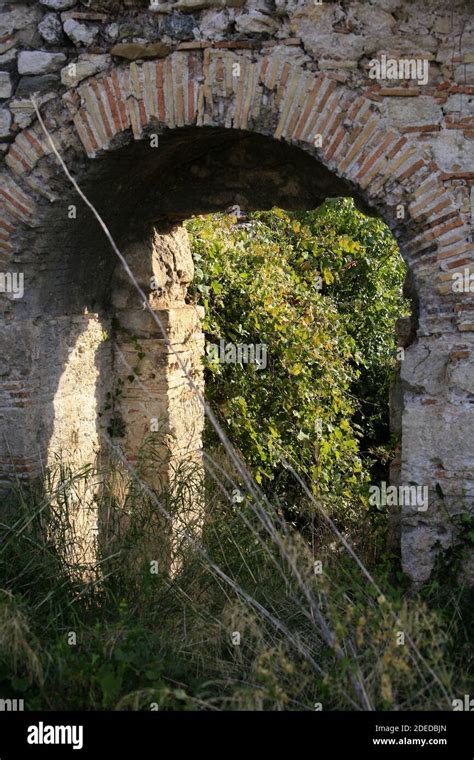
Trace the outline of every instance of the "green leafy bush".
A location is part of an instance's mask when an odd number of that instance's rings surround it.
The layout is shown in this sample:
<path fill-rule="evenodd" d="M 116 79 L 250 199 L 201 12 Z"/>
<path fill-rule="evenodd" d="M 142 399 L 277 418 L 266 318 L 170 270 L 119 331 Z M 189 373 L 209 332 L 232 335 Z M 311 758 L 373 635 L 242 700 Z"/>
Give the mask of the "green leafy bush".
<path fill-rule="evenodd" d="M 336 199 L 313 212 L 288 213 L 278 209 L 250 214 L 245 225 L 232 216 L 197 217 L 188 222 L 196 268 L 193 298 L 205 305 L 205 331 L 208 344 L 266 344 L 269 364 L 264 370 L 253 364 L 222 364 L 211 356 L 206 359 L 206 391 L 209 402 L 257 480 L 268 493 L 278 493 L 281 498 L 289 498 L 290 480 L 281 462 L 282 454 L 312 481 L 315 492 L 335 495 L 339 510 L 349 509 L 367 478 L 372 461 L 368 451 L 388 442 L 388 386 L 395 363 L 395 320 L 407 312 L 402 290 L 405 269 L 392 234 L 380 220 L 367 217 L 355 209 L 351 199 Z M 213 430 L 207 429 L 207 445 L 212 447 L 216 442 Z M 360 451 L 363 434 L 365 451 Z"/>

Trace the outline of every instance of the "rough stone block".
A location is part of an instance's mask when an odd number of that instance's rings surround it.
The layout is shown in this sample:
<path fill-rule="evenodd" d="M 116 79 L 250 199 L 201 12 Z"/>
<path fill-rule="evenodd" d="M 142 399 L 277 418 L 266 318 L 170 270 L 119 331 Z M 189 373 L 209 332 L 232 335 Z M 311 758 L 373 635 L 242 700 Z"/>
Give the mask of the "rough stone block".
<path fill-rule="evenodd" d="M 6 99 L 10 97 L 12 93 L 12 85 L 11 78 L 9 73 L 4 71 L 0 71 L 0 99 Z"/>
<path fill-rule="evenodd" d="M 94 44 L 99 33 L 99 27 L 95 24 L 84 24 L 69 18 L 64 22 L 63 29 L 67 36 L 78 46 L 90 46 Z"/>
<path fill-rule="evenodd" d="M 8 137 L 10 133 L 10 128 L 12 120 L 12 115 L 10 111 L 5 108 L 0 108 L 0 138 Z"/>
<path fill-rule="evenodd" d="M 66 60 L 66 56 L 62 53 L 58 53 L 42 51 L 21 51 L 18 57 L 18 70 L 21 75 L 38 75 L 45 74 L 59 70 Z"/>
<path fill-rule="evenodd" d="M 110 63 L 111 59 L 109 55 L 100 55 L 84 54 L 79 56 L 77 62 L 68 65 L 61 70 L 61 83 L 67 87 L 73 87 L 85 79 L 92 76 L 101 71 L 107 68 Z"/>
<path fill-rule="evenodd" d="M 434 124 L 440 123 L 443 116 L 442 109 L 434 100 L 431 96 L 421 95 L 410 99 L 402 98 L 391 98 L 385 102 L 385 109 L 390 122 L 397 126 L 402 127 L 417 125 Z"/>
<path fill-rule="evenodd" d="M 73 7 L 77 2 L 77 0 L 40 0 L 40 4 L 48 8 L 52 9 L 56 11 L 62 11 L 67 10 Z"/>
<path fill-rule="evenodd" d="M 38 27 L 38 30 L 42 38 L 49 44 L 60 44 L 63 38 L 63 29 L 61 21 L 58 15 L 54 13 L 49 13 L 44 16 Z"/>
<path fill-rule="evenodd" d="M 441 169 L 447 172 L 451 172 L 455 171 L 462 172 L 474 172 L 474 152 L 469 142 L 461 138 L 456 130 L 449 130 L 434 136 L 432 142 L 432 149 L 435 160 Z"/>

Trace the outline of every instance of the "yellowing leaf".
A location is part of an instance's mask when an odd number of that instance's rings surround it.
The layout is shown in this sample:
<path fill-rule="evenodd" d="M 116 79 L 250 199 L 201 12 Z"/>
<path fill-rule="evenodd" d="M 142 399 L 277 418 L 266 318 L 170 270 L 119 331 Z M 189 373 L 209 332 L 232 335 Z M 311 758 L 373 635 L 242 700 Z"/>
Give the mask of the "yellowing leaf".
<path fill-rule="evenodd" d="M 302 363 L 297 363 L 290 368 L 290 374 L 296 376 L 301 374 L 303 368 L 301 364 Z"/>

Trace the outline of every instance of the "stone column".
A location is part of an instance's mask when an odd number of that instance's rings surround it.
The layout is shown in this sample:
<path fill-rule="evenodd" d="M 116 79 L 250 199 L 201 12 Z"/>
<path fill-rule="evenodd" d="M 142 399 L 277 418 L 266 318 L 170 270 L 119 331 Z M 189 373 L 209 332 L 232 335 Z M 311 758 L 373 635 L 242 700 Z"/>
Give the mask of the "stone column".
<path fill-rule="evenodd" d="M 204 338 L 200 325 L 203 309 L 186 303 L 187 288 L 193 276 L 193 264 L 187 233 L 181 225 L 166 228 L 154 228 L 133 236 L 123 249 L 127 261 L 160 324 L 161 328 L 145 308 L 123 267 L 117 266 L 112 298 L 114 311 L 114 380 L 108 430 L 114 443 L 119 445 L 129 465 L 141 480 L 154 491 L 165 507 L 180 513 L 166 531 L 171 540 L 171 554 L 179 541 L 180 525 L 186 510 L 190 519 L 200 518 L 201 500 L 196 483 L 201 474 L 201 451 L 204 416 L 203 408 L 189 381 L 189 375 L 199 390 L 203 394 L 203 374 L 201 360 L 204 348 Z M 173 498 L 187 491 L 187 496 L 178 506 Z M 144 535 L 143 557 L 147 551 L 147 539 Z M 163 544 L 158 552 L 163 561 Z"/>

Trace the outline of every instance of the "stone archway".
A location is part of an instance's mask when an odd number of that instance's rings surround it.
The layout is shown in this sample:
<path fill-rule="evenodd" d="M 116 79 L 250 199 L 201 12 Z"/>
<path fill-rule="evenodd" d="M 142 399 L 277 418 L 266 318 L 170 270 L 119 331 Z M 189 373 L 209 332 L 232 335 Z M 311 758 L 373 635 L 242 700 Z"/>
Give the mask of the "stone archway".
<path fill-rule="evenodd" d="M 453 293 L 451 273 L 461 271 L 472 262 L 469 231 L 451 193 L 443 185 L 440 170 L 415 142 L 402 133 L 371 97 L 324 73 L 316 74 L 291 56 L 291 44 L 258 51 L 221 48 L 182 49 L 161 60 L 118 66 L 71 89 L 44 108 L 47 126 L 80 182 L 92 191 L 106 161 L 134 141 L 144 141 L 148 149 L 159 151 L 169 131 L 212 128 L 262 136 L 302 150 L 316 161 L 321 173 L 321 197 L 328 174 L 382 216 L 395 233 L 412 277 L 419 305 L 416 340 L 407 348 L 401 371 L 403 398 L 400 416 L 402 439 L 397 481 L 401 484 L 428 485 L 431 506 L 425 513 L 409 507 L 401 514 L 401 539 L 404 568 L 416 582 L 426 580 L 433 566 L 436 545 L 449 546 L 453 534 L 444 509 L 457 509 L 474 490 L 473 461 L 472 351 L 474 327 L 469 293 Z M 133 302 L 119 273 L 112 301 L 103 295 L 114 278 L 112 258 L 101 261 L 98 271 L 94 260 L 94 242 L 99 246 L 100 231 L 87 231 L 87 251 L 79 258 L 85 232 L 80 226 L 72 235 L 67 213 L 75 198 L 62 177 L 38 123 L 20 132 L 8 152 L 3 176 L 2 251 L 10 270 L 29 268 L 30 292 L 23 301 L 8 301 L 1 344 L 10 369 L 3 385 L 3 425 L 8 445 L 1 443 L 2 479 L 7 482 L 11 472 L 37 474 L 38 448 L 71 443 L 69 423 L 59 424 L 80 414 L 76 448 L 91 455 L 97 440 L 97 410 L 103 402 L 100 378 L 113 372 L 114 354 L 101 349 L 103 332 L 109 329 L 109 309 L 113 305 L 128 336 L 113 349 L 133 353 L 135 338 L 145 342 L 159 375 L 147 369 L 156 398 L 156 416 L 148 406 L 145 421 L 140 408 L 140 394 L 133 389 L 121 398 L 125 424 L 136 428 L 129 447 L 129 456 L 149 418 L 162 415 L 174 430 L 177 450 L 198 450 L 203 415 L 139 305 Z M 199 353 L 202 343 L 194 309 L 184 304 L 184 291 L 191 275 L 186 247 L 177 230 L 156 227 L 149 218 L 135 229 L 125 229 L 119 204 L 109 212 L 108 222 L 117 234 L 142 286 L 148 285 L 151 277 L 164 278 L 161 292 L 149 294 L 153 308 L 159 310 L 174 344 L 186 353 L 199 383 Z M 82 297 L 70 292 L 70 283 L 82 284 Z M 447 502 L 436 497 L 441 481 Z M 158 136 L 157 148 L 152 148 L 150 136 Z M 78 386 L 82 388 L 81 399 L 74 399 Z M 53 393 L 53 408 L 44 408 Z M 32 440 L 31 430 L 41 432 Z"/>

